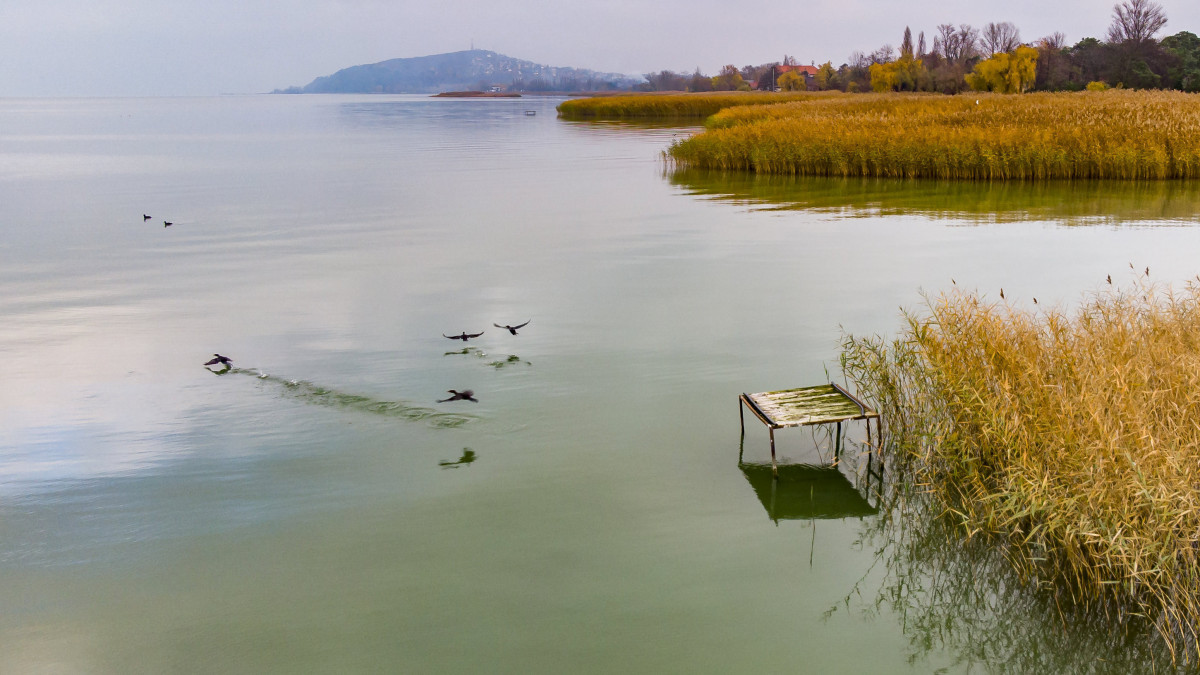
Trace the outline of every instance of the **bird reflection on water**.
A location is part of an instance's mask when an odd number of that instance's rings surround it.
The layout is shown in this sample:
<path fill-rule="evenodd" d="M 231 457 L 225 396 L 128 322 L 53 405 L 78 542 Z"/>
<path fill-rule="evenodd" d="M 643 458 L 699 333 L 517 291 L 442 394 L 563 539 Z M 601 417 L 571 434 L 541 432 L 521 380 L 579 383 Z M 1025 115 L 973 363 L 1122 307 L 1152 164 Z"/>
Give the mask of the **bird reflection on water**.
<path fill-rule="evenodd" d="M 463 452 L 459 459 L 455 461 L 439 461 L 439 465 L 444 469 L 456 469 L 460 467 L 469 465 L 477 460 L 477 455 L 470 447 L 464 447 Z"/>

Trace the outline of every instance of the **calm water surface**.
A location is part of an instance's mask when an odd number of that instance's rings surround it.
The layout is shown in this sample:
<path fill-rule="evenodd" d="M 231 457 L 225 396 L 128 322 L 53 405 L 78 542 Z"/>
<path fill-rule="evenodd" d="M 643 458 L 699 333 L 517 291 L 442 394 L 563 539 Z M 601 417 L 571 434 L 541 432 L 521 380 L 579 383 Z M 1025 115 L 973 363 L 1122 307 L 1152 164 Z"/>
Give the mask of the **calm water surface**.
<path fill-rule="evenodd" d="M 1148 265 L 1155 280 L 1180 283 L 1200 272 L 1196 191 L 1176 185 L 1129 190 L 1063 185 L 1036 188 L 763 179 L 669 172 L 659 153 L 686 130 L 560 122 L 549 98 L 477 101 L 400 97 L 259 97 L 192 99 L 0 100 L 0 355 L 5 361 L 0 417 L 0 672 L 907 672 L 1101 668 L 1124 670 L 1162 656 L 1139 652 L 1100 623 L 1064 625 L 988 556 L 884 508 L 859 455 L 863 430 L 855 427 L 841 468 L 789 468 L 774 489 L 757 465 L 769 459 L 765 429 L 748 425 L 741 468 L 736 394 L 822 382 L 836 370 L 839 334 L 896 331 L 901 308 L 955 283 L 1015 301 L 1069 304 Z M 817 466 L 830 458 L 827 438 L 794 429 L 779 433 L 780 451 L 789 463 Z M 236 369 L 219 376 L 200 366 L 214 351 L 234 357 Z M 435 402 L 449 389 L 473 389 L 480 402 Z M 487 331 L 466 346 L 441 335 Z M 492 327 L 533 320 L 517 337 Z"/>

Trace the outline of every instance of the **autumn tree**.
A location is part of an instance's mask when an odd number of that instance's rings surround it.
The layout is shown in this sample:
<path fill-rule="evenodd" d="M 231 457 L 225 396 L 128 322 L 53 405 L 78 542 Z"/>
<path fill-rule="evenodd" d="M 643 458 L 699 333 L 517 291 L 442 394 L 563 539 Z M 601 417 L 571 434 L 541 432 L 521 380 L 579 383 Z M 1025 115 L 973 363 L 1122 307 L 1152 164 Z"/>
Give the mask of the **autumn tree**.
<path fill-rule="evenodd" d="M 721 69 L 718 75 L 712 78 L 712 89 L 718 91 L 734 91 L 748 88 L 738 68 L 732 65 L 725 65 Z"/>
<path fill-rule="evenodd" d="M 837 72 L 833 67 L 831 62 L 828 61 L 818 67 L 814 80 L 817 89 L 822 90 L 837 89 Z"/>
<path fill-rule="evenodd" d="M 923 62 L 919 59 L 915 58 L 911 30 L 906 26 L 901 45 L 899 57 L 893 60 L 876 59 L 869 68 L 871 88 L 875 91 L 916 91 L 923 88 L 922 85 L 928 78 Z M 891 48 L 885 45 L 889 53 Z"/>
<path fill-rule="evenodd" d="M 649 91 L 687 91 L 689 79 L 686 74 L 677 73 L 667 70 L 663 70 L 658 73 L 647 73 L 644 76 L 647 81 Z"/>
<path fill-rule="evenodd" d="M 795 70 L 791 70 L 780 75 L 777 79 L 777 87 L 784 91 L 803 91 L 807 90 L 807 84 L 805 76 L 801 73 Z"/>
<path fill-rule="evenodd" d="M 705 92 L 713 90 L 712 79 L 702 74 L 698 67 L 691 77 L 688 87 L 688 91 L 695 92 Z"/>
<path fill-rule="evenodd" d="M 914 47 L 911 30 L 907 25 L 904 31 L 900 49 L 900 58 L 914 58 Z"/>
<path fill-rule="evenodd" d="M 1038 50 L 1032 47 L 1020 46 L 1011 52 L 1003 52 L 995 54 L 991 57 L 976 64 L 972 72 L 966 76 L 967 84 L 974 90 L 1009 94 L 1014 93 L 1022 93 L 1030 89 L 1035 81 Z"/>

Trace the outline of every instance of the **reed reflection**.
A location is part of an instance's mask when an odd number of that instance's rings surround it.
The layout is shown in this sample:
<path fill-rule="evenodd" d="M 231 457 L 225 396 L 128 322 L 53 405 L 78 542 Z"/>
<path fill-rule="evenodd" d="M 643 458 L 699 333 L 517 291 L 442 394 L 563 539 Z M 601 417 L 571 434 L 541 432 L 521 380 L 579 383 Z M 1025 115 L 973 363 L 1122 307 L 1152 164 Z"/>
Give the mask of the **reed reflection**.
<path fill-rule="evenodd" d="M 981 224 L 1054 220 L 1069 225 L 1104 225 L 1146 223 L 1200 224 L 1200 183 L 1180 181 L 1125 182 L 1007 181 L 987 182 L 807 177 L 758 175 L 752 173 L 693 170 L 665 171 L 665 179 L 692 195 L 710 197 L 721 201 L 744 202 L 763 210 L 810 210 L 848 217 L 915 215 Z"/>
<path fill-rule="evenodd" d="M 1114 604 L 1087 608 L 1075 605 L 1070 589 L 1054 587 L 1039 578 L 1022 576 L 1010 561 L 1007 544 L 981 535 L 965 538 L 946 512 L 921 488 L 885 479 L 876 517 L 865 519 L 859 543 L 863 549 L 876 551 L 872 568 L 824 616 L 845 612 L 874 619 L 885 610 L 900 618 L 914 664 L 934 655 L 953 653 L 955 670 L 966 672 L 1075 673 L 1192 672 L 1195 664 L 1172 663 L 1171 655 L 1148 622 Z"/>

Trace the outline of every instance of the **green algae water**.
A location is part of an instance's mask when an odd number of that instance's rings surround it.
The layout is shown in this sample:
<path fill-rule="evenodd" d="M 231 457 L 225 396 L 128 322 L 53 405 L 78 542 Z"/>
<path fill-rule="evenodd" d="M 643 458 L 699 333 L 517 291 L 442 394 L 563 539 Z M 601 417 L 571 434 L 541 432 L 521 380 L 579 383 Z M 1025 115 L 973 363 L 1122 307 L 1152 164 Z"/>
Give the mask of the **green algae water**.
<path fill-rule="evenodd" d="M 837 468 L 828 432 L 791 429 L 776 434 L 785 471 L 769 481 L 767 431 L 751 419 L 740 437 L 737 394 L 818 384 L 835 375 L 839 334 L 895 331 L 899 308 L 953 282 L 1021 302 L 1068 303 L 1135 266 L 1163 282 L 1183 282 L 1200 272 L 1195 192 L 1181 185 L 1099 192 L 1087 185 L 1008 191 L 989 186 L 753 179 L 668 171 L 661 151 L 695 129 L 567 122 L 555 118 L 556 99 L 445 100 L 421 97 L 256 96 L 186 99 L 0 100 L 0 353 L 5 361 L 0 416 L 0 672 L 970 672 L 1136 672 L 1170 665 L 1134 620 L 1067 612 L 1014 577 L 998 553 L 943 529 L 929 508 L 867 470 L 863 429 L 852 424 Z M 234 358 L 228 373 L 202 367 L 215 351 Z M 442 336 L 484 331 L 467 345 Z M 469 388 L 477 399 L 440 402 Z M 515 335 L 496 327 L 531 321 Z"/>

